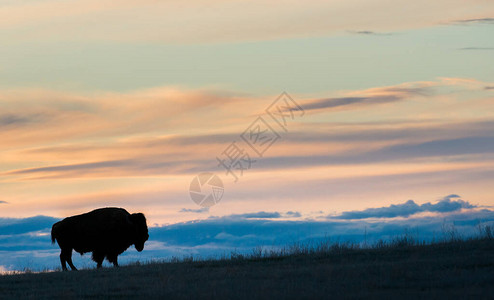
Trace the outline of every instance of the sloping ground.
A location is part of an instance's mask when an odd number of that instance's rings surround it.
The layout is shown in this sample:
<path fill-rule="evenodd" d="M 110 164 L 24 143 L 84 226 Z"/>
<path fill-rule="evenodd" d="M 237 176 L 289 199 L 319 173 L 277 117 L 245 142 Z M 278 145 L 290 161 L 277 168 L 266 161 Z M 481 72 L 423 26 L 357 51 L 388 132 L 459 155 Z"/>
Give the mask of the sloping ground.
<path fill-rule="evenodd" d="M 416 298 L 420 297 L 433 298 L 488 298 L 494 296 L 494 239 L 479 239 L 420 246 L 375 247 L 371 249 L 343 249 L 285 256 L 274 256 L 259 258 L 238 258 L 231 260 L 201 261 L 187 261 L 172 263 L 159 263 L 73 272 L 57 272 L 33 274 L 0 275 L 0 298 L 120 298 L 139 297 L 171 299 L 182 298 L 232 299 L 283 298 L 365 298 Z"/>

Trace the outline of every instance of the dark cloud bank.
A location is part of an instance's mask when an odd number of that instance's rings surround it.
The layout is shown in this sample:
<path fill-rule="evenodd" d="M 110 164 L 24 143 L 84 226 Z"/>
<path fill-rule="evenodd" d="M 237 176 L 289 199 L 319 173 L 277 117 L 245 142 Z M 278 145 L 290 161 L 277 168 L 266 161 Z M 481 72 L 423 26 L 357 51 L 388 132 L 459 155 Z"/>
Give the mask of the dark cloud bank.
<path fill-rule="evenodd" d="M 494 211 L 481 208 L 461 199 L 458 195 L 451 194 L 433 203 L 428 202 L 420 205 L 411 200 L 404 203 L 377 208 L 370 208 L 359 211 L 350 211 L 334 216 L 327 216 L 320 219 L 306 219 L 298 212 L 259 212 L 216 217 L 212 216 L 207 219 L 150 228 L 150 239 L 146 245 L 145 251 L 141 253 L 132 248 L 123 254 L 121 258 L 122 263 L 139 260 L 144 261 L 169 258 L 175 256 L 194 255 L 204 257 L 228 255 L 233 251 L 249 253 L 254 247 L 277 248 L 297 242 L 308 243 L 329 238 L 334 241 L 373 242 L 382 239 L 386 240 L 398 236 L 407 230 L 414 233 L 419 239 L 428 240 L 442 238 L 445 226 L 454 226 L 459 233 L 466 235 L 476 234 L 478 224 L 494 224 Z M 49 234 L 52 224 L 60 219 L 44 216 L 37 216 L 23 219 L 0 218 L 0 269 L 22 270 L 27 267 L 36 270 L 59 268 L 59 246 L 51 244 Z M 89 254 L 81 257 L 77 254 L 73 257 L 78 266 L 94 267 Z M 197 212 L 193 209 L 183 209 L 182 212 Z M 434 215 L 419 215 L 424 212 L 430 212 Z"/>
<path fill-rule="evenodd" d="M 348 219 L 346 220 L 355 219 L 380 218 L 385 218 L 406 217 L 423 212 L 428 212 L 447 213 L 461 210 L 463 208 L 469 209 L 477 207 L 468 202 L 461 200 L 459 195 L 452 194 L 445 197 L 435 204 L 431 204 L 430 202 L 420 205 L 416 204 L 413 200 L 409 200 L 403 204 L 393 205 L 377 208 L 371 208 L 360 211 L 353 211 L 343 212 L 341 215 L 334 217 L 338 219 Z M 451 200 L 456 199 L 458 200 Z"/>

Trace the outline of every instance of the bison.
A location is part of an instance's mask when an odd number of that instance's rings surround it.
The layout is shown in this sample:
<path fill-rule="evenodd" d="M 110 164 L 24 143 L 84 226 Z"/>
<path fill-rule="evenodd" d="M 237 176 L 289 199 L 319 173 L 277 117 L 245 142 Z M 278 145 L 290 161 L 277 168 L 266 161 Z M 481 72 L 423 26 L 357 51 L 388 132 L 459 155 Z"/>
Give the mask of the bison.
<path fill-rule="evenodd" d="M 136 250 L 140 252 L 144 249 L 144 244 L 149 238 L 145 216 L 141 213 L 130 214 L 124 208 L 117 208 L 109 207 L 94 210 L 90 212 L 65 218 L 52 226 L 51 234 L 52 244 L 56 241 L 61 249 L 60 259 L 63 271 L 67 270 L 66 261 L 73 271 L 78 269 L 72 264 L 72 249 L 81 254 L 92 252 L 92 258 L 97 264 L 97 268 L 101 267 L 102 263 L 105 258 L 115 266 L 118 266 L 117 257 L 132 245 L 135 245 Z"/>

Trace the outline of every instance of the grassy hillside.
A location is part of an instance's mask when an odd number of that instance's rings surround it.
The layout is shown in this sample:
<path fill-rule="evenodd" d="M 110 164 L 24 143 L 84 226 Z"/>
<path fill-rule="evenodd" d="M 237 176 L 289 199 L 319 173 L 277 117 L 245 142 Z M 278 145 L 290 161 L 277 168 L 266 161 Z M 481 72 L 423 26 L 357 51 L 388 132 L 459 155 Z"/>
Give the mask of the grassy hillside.
<path fill-rule="evenodd" d="M 456 298 L 473 297 L 485 298 L 494 295 L 494 240 L 490 234 L 486 236 L 465 240 L 452 239 L 446 242 L 427 244 L 417 242 L 405 236 L 386 243 L 382 242 L 365 248 L 352 244 L 324 243 L 313 246 L 295 245 L 278 252 L 267 252 L 257 249 L 247 256 L 233 254 L 231 259 L 201 260 L 186 259 L 160 263 L 139 264 L 114 268 L 93 269 L 70 272 L 26 273 L 0 276 L 0 298 L 123 298 L 131 297 L 166 298 L 199 298 L 230 299 L 281 298 L 386 297 L 415 298 L 419 297 L 436 298 L 452 297 Z"/>

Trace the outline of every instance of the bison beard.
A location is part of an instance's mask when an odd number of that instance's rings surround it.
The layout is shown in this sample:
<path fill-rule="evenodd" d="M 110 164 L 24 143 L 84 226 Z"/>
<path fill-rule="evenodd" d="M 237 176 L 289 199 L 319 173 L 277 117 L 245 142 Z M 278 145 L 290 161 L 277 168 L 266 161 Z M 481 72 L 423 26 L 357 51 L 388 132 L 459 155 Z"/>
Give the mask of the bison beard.
<path fill-rule="evenodd" d="M 72 249 L 81 254 L 92 252 L 92 259 L 97 263 L 97 267 L 100 268 L 105 258 L 116 266 L 118 266 L 117 257 L 133 244 L 139 252 L 143 250 L 145 241 L 149 238 L 145 216 L 141 213 L 129 214 L 125 209 L 119 208 L 100 208 L 87 213 L 66 218 L 61 221 L 54 224 L 51 232 L 52 244 L 56 241 L 61 249 L 60 259 L 63 271 L 67 270 L 66 264 L 67 262 L 73 271 L 78 269 L 72 264 Z"/>

